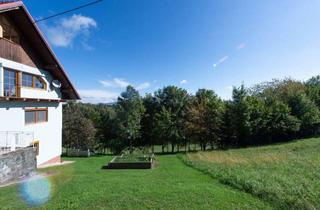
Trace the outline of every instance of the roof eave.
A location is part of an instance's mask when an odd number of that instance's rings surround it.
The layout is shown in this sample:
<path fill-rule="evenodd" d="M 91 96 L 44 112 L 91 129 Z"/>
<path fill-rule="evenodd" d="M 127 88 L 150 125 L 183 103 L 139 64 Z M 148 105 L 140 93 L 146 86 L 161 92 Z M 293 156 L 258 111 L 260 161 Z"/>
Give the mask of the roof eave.
<path fill-rule="evenodd" d="M 46 40 L 44 36 L 41 31 L 35 23 L 34 19 L 33 18 L 27 9 L 23 2 L 19 1 L 17 2 L 13 2 L 2 4 L 0 4 L 0 13 L 10 11 L 16 9 L 22 8 L 22 9 L 27 16 L 29 21 L 30 21 L 36 30 L 37 34 L 40 36 L 41 40 L 45 45 L 49 52 L 52 57 L 57 64 L 61 72 L 66 79 L 70 86 L 73 94 L 70 95 L 70 98 L 70 99 L 67 100 L 80 100 L 81 98 L 79 94 L 74 86 L 70 80 L 68 76 L 63 67 L 59 61 L 57 57 L 51 48 L 49 44 Z M 71 95 L 73 95 L 76 97 L 72 97 Z"/>

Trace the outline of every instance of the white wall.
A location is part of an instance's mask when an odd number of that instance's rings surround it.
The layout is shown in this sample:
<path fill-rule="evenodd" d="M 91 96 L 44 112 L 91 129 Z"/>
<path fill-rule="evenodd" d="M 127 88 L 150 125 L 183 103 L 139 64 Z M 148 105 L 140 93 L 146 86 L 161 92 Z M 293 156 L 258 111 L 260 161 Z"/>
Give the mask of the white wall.
<path fill-rule="evenodd" d="M 61 155 L 62 151 L 62 103 L 38 102 L 22 102 L 4 101 L 0 101 L 0 131 L 23 131 L 34 132 L 34 139 L 39 141 L 40 147 L 39 155 L 37 158 L 38 165 L 39 165 L 51 159 Z M 29 125 L 25 125 L 25 116 L 24 109 L 27 108 L 48 108 L 48 122 L 37 124 Z"/>
<path fill-rule="evenodd" d="M 50 84 L 53 79 L 52 75 L 49 72 L 32 67 L 19 63 L 12 61 L 6 59 L 0 58 L 0 92 L 1 90 L 0 96 L 3 96 L 3 67 L 19 71 L 28 73 L 42 77 L 47 84 L 47 90 L 40 90 L 28 88 L 21 87 L 21 97 L 24 98 L 47 99 L 59 99 L 61 98 L 61 94 L 59 90 L 52 88 L 51 88 Z"/>
<path fill-rule="evenodd" d="M 3 69 L 1 61 L 0 64 L 0 97 L 3 96 Z"/>
<path fill-rule="evenodd" d="M 62 149 L 62 103 L 44 102 L 26 102 L 4 101 L 0 101 L 0 132 L 3 131 L 25 131 L 34 133 L 34 140 L 39 142 L 40 146 L 39 155 L 37 158 L 38 165 L 42 164 L 56 157 L 61 155 Z M 46 99 L 61 99 L 61 94 L 59 90 L 51 89 L 50 84 L 53 79 L 52 75 L 49 72 L 12 61 L 6 59 L 0 58 L 0 96 L 3 96 L 3 68 L 8 68 L 10 69 L 28 73 L 42 77 L 47 84 L 47 90 L 40 90 L 21 87 L 21 98 Z M 25 108 L 48 108 L 48 122 L 41 123 L 39 124 L 25 125 Z"/>

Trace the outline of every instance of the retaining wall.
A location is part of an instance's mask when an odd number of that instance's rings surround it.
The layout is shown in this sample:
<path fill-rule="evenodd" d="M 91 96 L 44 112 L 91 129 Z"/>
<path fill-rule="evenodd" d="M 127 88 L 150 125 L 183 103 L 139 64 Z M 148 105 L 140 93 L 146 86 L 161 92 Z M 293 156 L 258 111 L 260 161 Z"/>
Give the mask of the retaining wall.
<path fill-rule="evenodd" d="M 2 185 L 12 181 L 14 181 L 25 178 L 26 177 L 33 174 L 36 170 L 37 166 L 36 155 L 35 149 L 31 147 L 27 148 L 25 148 L 14 151 L 6 154 L 0 155 L 0 185 Z"/>

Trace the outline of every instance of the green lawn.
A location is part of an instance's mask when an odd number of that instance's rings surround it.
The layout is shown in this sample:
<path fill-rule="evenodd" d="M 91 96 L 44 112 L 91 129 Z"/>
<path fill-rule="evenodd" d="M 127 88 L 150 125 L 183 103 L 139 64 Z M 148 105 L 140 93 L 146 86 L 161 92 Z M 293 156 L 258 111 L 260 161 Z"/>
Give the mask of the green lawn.
<path fill-rule="evenodd" d="M 187 166 L 175 155 L 166 155 L 164 156 L 157 156 L 158 168 L 151 170 L 101 170 L 101 167 L 108 162 L 112 158 L 107 156 L 99 157 L 70 159 L 77 161 L 74 164 L 42 170 L 41 172 L 54 172 L 59 174 L 49 177 L 52 187 L 51 198 L 48 203 L 39 209 L 90 209 L 94 210 L 99 209 L 169 209 L 233 209 L 272 209 L 267 203 L 246 193 L 231 188 L 222 184 L 199 171 Z M 28 206 L 22 200 L 19 195 L 19 185 L 9 187 L 0 189 L 0 199 L 1 209 L 24 209 Z"/>
<path fill-rule="evenodd" d="M 313 138 L 279 145 L 224 151 L 203 152 L 193 153 L 182 157 L 187 164 L 205 173 L 210 175 L 221 183 L 228 185 L 236 189 L 250 193 L 274 205 L 275 208 L 284 209 L 320 209 L 320 138 Z"/>

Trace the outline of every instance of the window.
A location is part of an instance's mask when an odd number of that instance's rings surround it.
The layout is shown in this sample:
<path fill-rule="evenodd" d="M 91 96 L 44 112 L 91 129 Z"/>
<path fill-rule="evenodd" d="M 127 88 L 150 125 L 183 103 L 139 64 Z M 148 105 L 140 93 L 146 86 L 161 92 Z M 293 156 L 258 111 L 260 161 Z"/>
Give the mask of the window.
<path fill-rule="evenodd" d="M 0 38 L 4 38 L 18 44 L 20 43 L 20 39 L 19 35 L 10 22 L 4 15 L 0 15 L 0 24 L 1 28 L 0 33 Z"/>
<path fill-rule="evenodd" d="M 45 84 L 42 79 L 35 77 L 34 78 L 34 84 L 35 88 L 41 89 L 45 89 Z"/>
<path fill-rule="evenodd" d="M 29 74 L 23 73 L 22 76 L 22 86 L 25 87 L 33 87 L 33 76 Z"/>
<path fill-rule="evenodd" d="M 9 97 L 17 97 L 17 72 L 11 70 L 5 69 L 4 70 L 4 96 Z"/>
<path fill-rule="evenodd" d="M 31 109 L 29 110 L 25 110 L 25 124 L 33 124 L 47 122 L 48 120 L 48 109 Z"/>
<path fill-rule="evenodd" d="M 23 87 L 27 87 L 39 89 L 46 89 L 46 84 L 43 79 L 37 76 L 26 73 L 22 73 L 22 85 Z"/>

